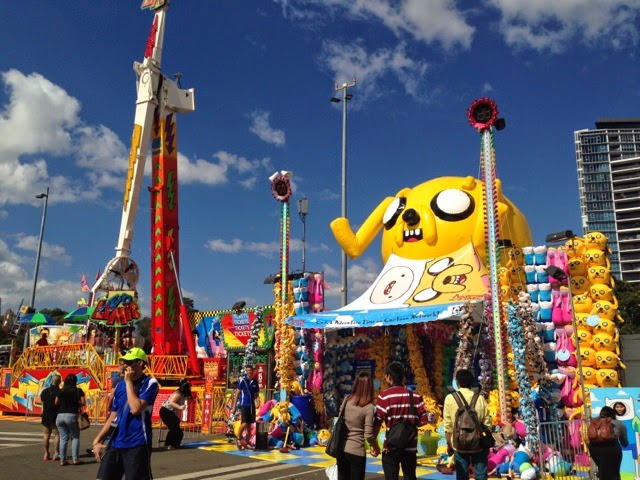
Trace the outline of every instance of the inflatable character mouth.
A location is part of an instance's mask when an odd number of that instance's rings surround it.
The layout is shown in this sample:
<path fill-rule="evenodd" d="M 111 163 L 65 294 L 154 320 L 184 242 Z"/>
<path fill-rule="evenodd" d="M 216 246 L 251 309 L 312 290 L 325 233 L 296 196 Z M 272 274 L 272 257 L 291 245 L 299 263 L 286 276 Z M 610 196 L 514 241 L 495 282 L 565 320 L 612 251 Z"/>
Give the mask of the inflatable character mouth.
<path fill-rule="evenodd" d="M 462 285 L 467 279 L 466 275 L 461 274 L 463 275 L 460 275 L 448 276 L 444 279 L 443 284 L 447 285 L 450 284 L 458 285 Z"/>
<path fill-rule="evenodd" d="M 423 239 L 422 229 L 420 228 L 416 228 L 418 229 L 410 230 L 404 230 L 403 236 L 404 242 L 416 242 Z"/>

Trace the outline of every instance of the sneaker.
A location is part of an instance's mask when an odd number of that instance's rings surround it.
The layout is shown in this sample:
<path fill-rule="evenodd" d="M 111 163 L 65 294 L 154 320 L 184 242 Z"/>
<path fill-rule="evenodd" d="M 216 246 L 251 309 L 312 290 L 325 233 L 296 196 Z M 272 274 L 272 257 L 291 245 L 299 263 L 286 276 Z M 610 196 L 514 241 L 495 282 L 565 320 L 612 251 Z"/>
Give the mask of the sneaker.
<path fill-rule="evenodd" d="M 60 462 L 60 466 L 65 466 L 69 465 L 69 462 L 65 460 L 64 460 Z"/>

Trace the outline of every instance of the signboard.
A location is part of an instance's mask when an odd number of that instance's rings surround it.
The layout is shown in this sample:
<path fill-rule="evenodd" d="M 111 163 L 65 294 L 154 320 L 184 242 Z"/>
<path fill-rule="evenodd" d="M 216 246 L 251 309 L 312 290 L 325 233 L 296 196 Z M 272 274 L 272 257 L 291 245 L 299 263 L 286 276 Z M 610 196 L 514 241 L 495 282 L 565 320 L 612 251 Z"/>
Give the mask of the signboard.
<path fill-rule="evenodd" d="M 140 318 L 140 310 L 137 300 L 132 291 L 114 291 L 108 293 L 108 297 L 99 299 L 91 316 L 91 320 L 98 321 L 110 325 L 120 326 L 127 325 L 131 322 Z"/>
<path fill-rule="evenodd" d="M 36 345 L 36 342 L 40 339 L 43 332 L 47 334 L 47 339 L 50 346 L 59 345 L 66 345 L 71 344 L 84 343 L 84 338 L 85 326 L 76 324 L 66 324 L 64 325 L 43 325 L 31 328 L 29 334 L 30 345 Z"/>
<path fill-rule="evenodd" d="M 417 260 L 404 258 L 391 254 L 378 278 L 358 299 L 337 310 L 296 315 L 287 318 L 285 322 L 298 328 L 323 328 L 330 329 L 374 327 L 433 321 L 441 319 L 458 319 L 465 311 L 466 302 L 480 304 L 489 290 L 488 274 L 471 243 L 446 256 L 424 260 Z"/>
<path fill-rule="evenodd" d="M 151 416 L 152 421 L 161 421 L 159 412 L 162 405 L 166 400 L 168 400 L 171 395 L 175 390 L 174 388 L 168 389 L 163 389 L 161 388 L 158 393 L 155 400 L 153 407 L 152 414 L 152 418 Z"/>
<path fill-rule="evenodd" d="M 244 353 L 233 352 L 226 358 L 228 359 L 227 368 L 227 389 L 233 389 L 237 388 L 237 383 L 240 377 L 242 366 L 244 359 Z M 252 358 L 257 371 L 258 365 L 265 365 L 264 372 L 265 387 L 268 383 L 268 371 L 266 367 L 268 361 L 268 357 L 266 353 L 259 353 Z M 264 388 L 260 384 L 260 380 L 258 380 L 261 390 Z M 255 371 L 253 375 L 257 375 Z"/>
<path fill-rule="evenodd" d="M 11 384 L 12 369 L 10 368 L 2 368 L 1 371 L 0 384 L 0 388 L 9 388 Z"/>
<path fill-rule="evenodd" d="M 244 350 L 251 335 L 253 324 L 256 318 L 255 310 L 240 310 L 236 312 L 220 313 L 220 321 L 222 332 L 222 337 L 224 345 L 227 350 Z M 267 349 L 271 347 L 273 343 L 275 309 L 266 307 L 263 311 L 263 324 L 259 331 L 258 340 L 258 349 Z"/>

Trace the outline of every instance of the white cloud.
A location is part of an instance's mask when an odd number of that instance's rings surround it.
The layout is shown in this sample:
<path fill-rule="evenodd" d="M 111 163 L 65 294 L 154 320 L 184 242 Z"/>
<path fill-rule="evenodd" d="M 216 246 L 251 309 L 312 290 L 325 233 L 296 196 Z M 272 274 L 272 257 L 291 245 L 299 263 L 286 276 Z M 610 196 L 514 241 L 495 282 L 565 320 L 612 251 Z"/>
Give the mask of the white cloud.
<path fill-rule="evenodd" d="M 41 252 L 41 257 L 46 258 L 65 265 L 70 265 L 72 260 L 70 255 L 66 251 L 64 247 L 43 241 Z M 35 236 L 18 235 L 18 240 L 16 244 L 17 248 L 28 251 L 37 252 L 39 237 Z"/>
<path fill-rule="evenodd" d="M 407 56 L 405 43 L 398 44 L 394 49 L 382 48 L 374 52 L 368 52 L 360 40 L 346 45 L 336 42 L 328 41 L 323 44 L 323 50 L 319 58 L 321 63 L 333 73 L 336 83 L 340 85 L 354 78 L 357 80 L 356 90 L 360 98 L 366 98 L 370 101 L 386 93 L 380 84 L 391 74 L 403 85 L 405 92 L 418 100 L 424 99 L 424 91 L 422 87 L 428 66 L 427 62 L 415 61 Z"/>
<path fill-rule="evenodd" d="M 256 242 L 246 241 L 236 238 L 229 241 L 222 239 L 211 239 L 206 242 L 205 247 L 215 252 L 231 254 L 244 253 L 253 252 L 265 257 L 274 257 L 280 250 L 280 242 Z M 307 252 L 312 252 L 329 251 L 331 250 L 324 242 L 319 245 L 307 242 L 306 247 Z M 297 252 L 302 251 L 302 241 L 298 239 L 290 239 L 289 248 L 289 252 Z"/>
<path fill-rule="evenodd" d="M 256 134 L 260 139 L 267 143 L 282 147 L 285 143 L 285 132 L 282 130 L 275 129 L 269 124 L 270 113 L 268 112 L 256 110 L 250 114 L 250 118 L 252 119 L 253 123 L 250 128 L 251 132 Z"/>
<path fill-rule="evenodd" d="M 464 12 L 457 9 L 455 0 L 429 0 L 428 6 L 424 0 L 282 0 L 273 0 L 282 6 L 283 15 L 294 20 L 320 22 L 328 16 L 345 18 L 345 15 L 369 23 L 376 21 L 383 25 L 401 39 L 411 39 L 429 44 L 438 43 L 448 50 L 456 47 L 469 48 L 476 29 L 466 21 Z"/>
<path fill-rule="evenodd" d="M 536 50 L 557 53 L 575 45 L 576 39 L 591 46 L 604 46 L 618 49 L 638 45 L 640 37 L 637 27 L 640 15 L 640 3 L 636 0 L 529 0 L 525 2 L 518 0 L 488 0 L 487 3 L 500 11 L 501 16 L 500 29 L 508 45 L 517 48 L 530 48 Z"/>
<path fill-rule="evenodd" d="M 354 264 L 347 264 L 347 272 L 348 296 L 349 302 L 353 301 L 363 294 L 374 282 L 381 270 L 381 265 L 377 262 L 370 258 L 361 258 Z M 325 296 L 330 297 L 337 297 L 341 296 L 341 272 L 327 264 L 323 264 L 323 270 L 325 274 L 325 279 L 334 287 L 325 291 Z"/>
<path fill-rule="evenodd" d="M 236 181 L 246 188 L 251 188 L 260 172 L 270 172 L 272 168 L 271 165 L 271 160 L 267 157 L 257 160 L 249 160 L 244 157 L 224 151 L 219 151 L 213 155 L 215 161 L 209 161 L 201 159 L 190 160 L 185 156 L 181 154 L 178 155 L 179 174 L 180 183 L 184 185 L 188 184 L 197 183 L 208 185 L 221 185 L 229 182 L 231 176 L 236 177 Z"/>

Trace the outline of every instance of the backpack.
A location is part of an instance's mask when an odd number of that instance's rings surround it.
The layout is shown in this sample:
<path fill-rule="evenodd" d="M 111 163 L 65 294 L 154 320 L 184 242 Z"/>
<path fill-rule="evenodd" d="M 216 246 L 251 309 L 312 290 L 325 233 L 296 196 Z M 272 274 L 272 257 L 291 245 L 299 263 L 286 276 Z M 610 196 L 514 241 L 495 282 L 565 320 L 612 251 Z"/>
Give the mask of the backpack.
<path fill-rule="evenodd" d="M 469 405 L 463 395 L 459 392 L 453 392 L 452 395 L 458 405 L 458 409 L 455 416 L 453 428 L 452 443 L 453 449 L 460 453 L 477 453 L 483 451 L 483 446 L 482 442 L 483 436 L 482 427 L 477 417 L 477 413 L 474 409 L 479 396 L 479 392 L 475 392 Z"/>
<path fill-rule="evenodd" d="M 593 418 L 590 423 L 587 431 L 588 439 L 591 444 L 598 444 L 610 442 L 616 439 L 616 437 L 613 424 L 611 422 L 612 419 L 608 417 L 602 418 Z"/>
<path fill-rule="evenodd" d="M 414 442 L 417 440 L 417 426 L 413 421 L 407 420 L 401 420 L 391 425 L 391 426 L 387 431 L 385 437 L 385 447 L 390 451 L 402 451 L 409 447 Z M 408 390 L 409 394 L 410 410 L 409 412 L 412 418 L 415 414 L 413 392 Z"/>

